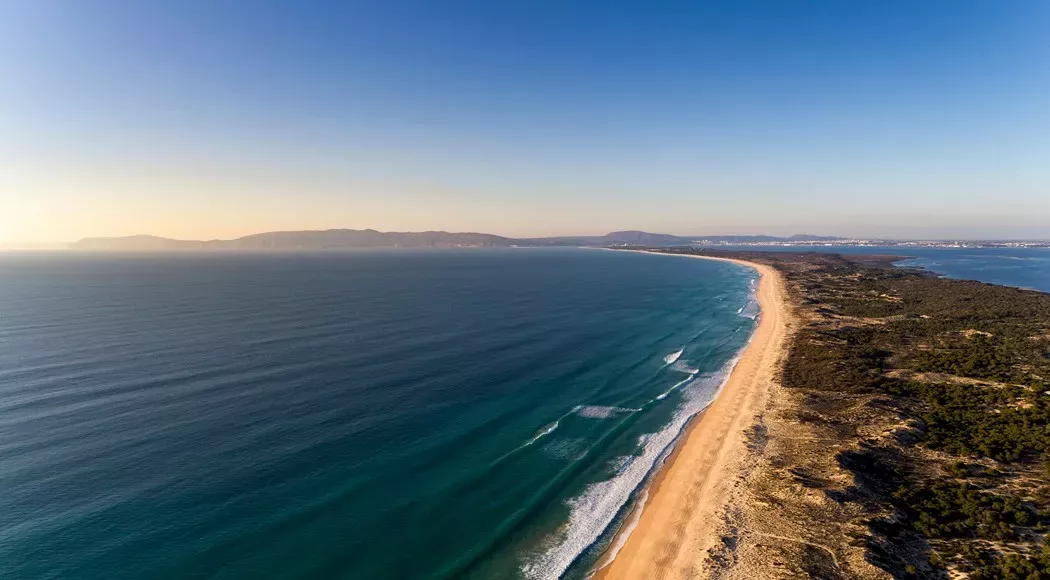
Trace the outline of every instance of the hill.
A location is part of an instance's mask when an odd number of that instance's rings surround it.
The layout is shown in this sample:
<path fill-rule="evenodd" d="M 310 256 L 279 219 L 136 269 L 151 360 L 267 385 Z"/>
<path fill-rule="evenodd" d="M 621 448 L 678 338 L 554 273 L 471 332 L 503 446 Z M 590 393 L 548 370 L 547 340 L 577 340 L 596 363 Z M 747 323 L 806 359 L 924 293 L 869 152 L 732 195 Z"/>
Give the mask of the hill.
<path fill-rule="evenodd" d="M 99 251 L 176 251 L 199 250 L 311 250 L 392 247 L 420 248 L 429 247 L 509 247 L 515 242 L 509 238 L 483 233 L 452 233 L 441 231 L 415 232 L 381 232 L 374 230 L 333 229 L 321 231 L 293 231 L 260 233 L 229 240 L 194 241 L 178 240 L 143 235 L 108 238 L 87 238 L 71 244 L 71 249 Z"/>
<path fill-rule="evenodd" d="M 132 251 L 171 251 L 203 249 L 207 243 L 198 241 L 177 240 L 148 235 L 133 235 L 135 236 L 86 238 L 70 245 L 70 249 L 97 251 L 111 251 L 115 250 Z"/>
<path fill-rule="evenodd" d="M 575 236 L 532 238 L 512 238 L 485 233 L 432 231 L 420 232 L 382 232 L 375 230 L 331 229 L 329 230 L 283 231 L 254 234 L 230 240 L 178 240 L 148 235 L 85 238 L 70 245 L 69 249 L 93 251 L 183 251 L 202 250 L 225 251 L 237 250 L 262 251 L 319 250 L 363 248 L 374 248 L 523 247 L 585 246 L 590 247 L 635 246 L 684 246 L 699 243 L 729 243 L 779 242 L 838 239 L 804 235 L 790 237 L 756 236 L 681 236 L 633 230 L 618 231 L 599 236 Z"/>
<path fill-rule="evenodd" d="M 217 249 L 262 250 L 332 249 L 349 248 L 402 247 L 409 248 L 438 247 L 506 247 L 514 244 L 511 239 L 495 235 L 479 233 L 452 233 L 441 231 L 413 232 L 380 232 L 372 229 L 362 230 L 339 229 L 335 230 L 284 232 L 273 232 L 251 235 L 217 245 Z"/>

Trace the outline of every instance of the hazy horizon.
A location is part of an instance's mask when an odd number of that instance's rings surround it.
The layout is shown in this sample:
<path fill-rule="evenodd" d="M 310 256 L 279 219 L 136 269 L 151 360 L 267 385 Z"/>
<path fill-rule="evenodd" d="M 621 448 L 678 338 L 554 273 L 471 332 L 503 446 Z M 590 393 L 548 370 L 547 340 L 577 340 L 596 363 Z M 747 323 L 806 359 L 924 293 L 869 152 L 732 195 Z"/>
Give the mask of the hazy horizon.
<path fill-rule="evenodd" d="M 596 233 L 573 233 L 548 236 L 516 236 L 487 231 L 476 231 L 464 232 L 439 229 L 412 231 L 375 230 L 375 228 L 327 228 L 323 230 L 277 230 L 266 232 L 257 232 L 231 238 L 174 238 L 145 233 L 114 236 L 89 236 L 75 240 L 70 240 L 43 242 L 10 242 L 0 241 L 0 249 L 30 249 L 34 248 L 53 249 L 62 249 L 83 240 L 100 239 L 157 238 L 175 241 L 198 242 L 211 242 L 230 241 L 254 235 L 285 232 L 320 232 L 328 230 L 352 230 L 356 231 L 373 230 L 383 233 L 406 233 L 443 232 L 455 234 L 475 233 L 499 236 L 511 239 L 536 239 L 566 237 L 597 237 L 618 232 L 639 231 L 652 234 L 666 234 L 686 238 L 700 238 L 705 237 L 716 238 L 730 236 L 767 236 L 781 238 L 787 238 L 793 236 L 812 236 L 837 237 L 845 240 L 928 241 L 1050 241 L 1050 237 L 986 237 L 982 238 L 970 237 L 898 237 L 841 235 L 802 231 L 786 234 L 770 234 L 763 231 L 740 233 L 698 232 L 656 232 L 631 228 L 620 230 L 609 230 Z"/>
<path fill-rule="evenodd" d="M 1050 240 L 1050 230 L 1041 235 L 1035 229 L 1033 235 L 1017 234 L 1016 230 L 1000 235 L 967 235 L 965 229 L 947 228 L 930 228 L 928 232 L 943 232 L 924 235 L 864 235 L 846 232 L 840 233 L 829 233 L 825 231 L 796 230 L 780 227 L 774 231 L 743 228 L 738 231 L 713 230 L 709 231 L 669 231 L 631 227 L 596 229 L 543 234 L 513 234 L 483 229 L 460 230 L 438 227 L 408 230 L 404 229 L 384 229 L 365 226 L 359 227 L 332 226 L 313 228 L 285 228 L 262 231 L 251 231 L 243 234 L 224 237 L 195 237 L 162 235 L 150 232 L 136 231 L 129 233 L 86 235 L 68 239 L 30 240 L 0 239 L 0 246 L 56 246 L 93 238 L 116 238 L 142 236 L 150 236 L 172 240 L 195 241 L 231 240 L 252 235 L 276 232 L 340 230 L 373 230 L 384 232 L 413 233 L 431 231 L 442 231 L 452 233 L 480 233 L 512 238 L 581 237 L 598 236 L 621 231 L 641 231 L 649 233 L 666 234 L 683 237 L 758 236 L 789 237 L 795 235 L 807 235 L 837 237 L 850 239 L 899 240 L 949 240 L 972 241 L 1003 240 Z"/>
<path fill-rule="evenodd" d="M 0 152 L 8 163 L 0 176 L 0 244 L 61 243 L 87 238 L 146 234 L 188 240 L 228 239 L 266 231 L 344 228 L 389 231 L 474 231 L 514 237 L 593 235 L 627 229 L 684 235 L 827 235 L 907 239 L 1050 239 L 1050 4 L 1038 1 L 824 2 L 789 4 L 768 1 L 718 2 L 672 8 L 591 2 L 313 3 L 282 6 L 239 1 L 124 3 L 113 0 L 44 0 L 0 5 L 0 124 Z"/>

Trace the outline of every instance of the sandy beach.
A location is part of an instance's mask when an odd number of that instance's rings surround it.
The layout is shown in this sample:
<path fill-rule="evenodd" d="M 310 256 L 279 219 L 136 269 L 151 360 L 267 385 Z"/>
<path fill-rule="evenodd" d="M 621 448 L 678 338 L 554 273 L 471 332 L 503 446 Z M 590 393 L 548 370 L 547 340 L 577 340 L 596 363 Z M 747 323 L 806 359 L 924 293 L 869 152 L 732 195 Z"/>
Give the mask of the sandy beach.
<path fill-rule="evenodd" d="M 612 562 L 594 576 L 605 580 L 674 579 L 706 577 L 710 575 L 708 555 L 713 547 L 719 546 L 733 489 L 742 479 L 748 457 L 748 445 L 774 387 L 779 363 L 784 355 L 791 315 L 782 276 L 770 266 L 735 260 L 727 260 L 757 269 L 761 275 L 757 295 L 763 313 L 752 338 L 718 398 L 694 421 L 668 462 L 656 476 L 637 525 Z M 696 256 L 685 256 L 704 259 L 724 259 Z"/>

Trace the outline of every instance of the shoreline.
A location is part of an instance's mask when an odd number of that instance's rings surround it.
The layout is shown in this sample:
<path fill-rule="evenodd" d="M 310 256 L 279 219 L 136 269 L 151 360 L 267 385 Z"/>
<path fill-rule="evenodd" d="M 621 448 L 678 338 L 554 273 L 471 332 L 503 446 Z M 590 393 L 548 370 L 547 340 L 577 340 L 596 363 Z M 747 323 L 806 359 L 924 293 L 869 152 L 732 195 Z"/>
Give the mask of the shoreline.
<path fill-rule="evenodd" d="M 719 394 L 708 407 L 692 418 L 671 453 L 657 471 L 644 493 L 646 497 L 633 509 L 641 511 L 634 526 L 621 531 L 611 544 L 620 546 L 613 557 L 602 556 L 592 574 L 595 580 L 612 580 L 642 578 L 691 578 L 704 573 L 706 554 L 721 542 L 720 523 L 734 483 L 738 478 L 748 451 L 748 429 L 758 421 L 769 397 L 778 365 L 785 352 L 788 324 L 790 317 L 782 275 L 770 266 L 738 259 L 678 254 L 662 254 L 731 262 L 754 269 L 760 276 L 755 294 L 761 310 L 756 327 Z"/>

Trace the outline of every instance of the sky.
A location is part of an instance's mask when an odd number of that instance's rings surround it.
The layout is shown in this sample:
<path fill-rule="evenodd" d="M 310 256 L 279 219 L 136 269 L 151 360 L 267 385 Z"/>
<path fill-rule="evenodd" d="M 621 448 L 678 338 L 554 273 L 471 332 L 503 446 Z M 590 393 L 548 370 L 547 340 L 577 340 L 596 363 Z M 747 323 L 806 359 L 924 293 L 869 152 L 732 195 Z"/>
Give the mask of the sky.
<path fill-rule="evenodd" d="M 479 231 L 515 236 L 595 234 L 626 228 L 681 234 L 807 233 L 867 237 L 1050 238 L 1050 3 L 1043 0 L 888 0 L 649 2 L 516 0 L 250 1 L 212 0 L 0 0 L 0 242 L 54 242 L 93 236 L 151 234 L 184 239 L 230 238 L 261 231 L 338 228 Z"/>

